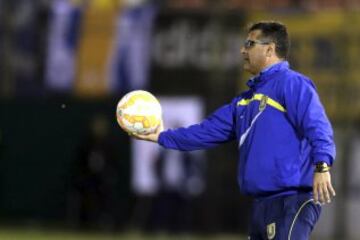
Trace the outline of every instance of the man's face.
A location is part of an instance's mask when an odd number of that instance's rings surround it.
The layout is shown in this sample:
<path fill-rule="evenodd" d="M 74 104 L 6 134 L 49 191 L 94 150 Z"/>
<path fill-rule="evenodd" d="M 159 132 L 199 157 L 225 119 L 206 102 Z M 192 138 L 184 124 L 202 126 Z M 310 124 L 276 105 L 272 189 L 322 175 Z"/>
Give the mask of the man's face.
<path fill-rule="evenodd" d="M 254 30 L 249 33 L 246 40 L 245 44 L 243 45 L 241 49 L 241 53 L 243 57 L 244 62 L 243 66 L 244 70 L 249 72 L 254 75 L 256 75 L 261 72 L 261 71 L 265 66 L 266 68 L 266 61 L 269 42 L 261 38 L 261 31 L 259 30 Z"/>

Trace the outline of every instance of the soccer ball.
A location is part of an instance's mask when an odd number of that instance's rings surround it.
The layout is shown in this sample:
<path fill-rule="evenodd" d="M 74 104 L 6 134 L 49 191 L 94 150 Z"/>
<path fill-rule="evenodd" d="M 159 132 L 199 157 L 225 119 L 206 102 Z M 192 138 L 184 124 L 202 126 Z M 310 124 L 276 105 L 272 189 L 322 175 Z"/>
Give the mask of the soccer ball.
<path fill-rule="evenodd" d="M 147 134 L 155 132 L 161 121 L 161 117 L 162 113 L 161 106 L 158 100 L 150 93 L 146 91 L 141 90 L 138 90 L 127 93 L 118 103 L 116 113 L 117 121 L 121 128 L 127 132 L 132 133 L 143 134 Z"/>

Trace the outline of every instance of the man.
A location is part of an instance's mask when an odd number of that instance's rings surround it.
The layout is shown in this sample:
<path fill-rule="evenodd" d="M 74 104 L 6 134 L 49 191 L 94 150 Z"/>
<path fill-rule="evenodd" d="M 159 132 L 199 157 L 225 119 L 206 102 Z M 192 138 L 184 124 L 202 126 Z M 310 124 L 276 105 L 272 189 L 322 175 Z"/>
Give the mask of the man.
<path fill-rule="evenodd" d="M 248 35 L 241 52 L 244 58 L 244 69 L 256 76 L 248 81 L 249 89 L 238 96 L 230 103 L 220 108 L 202 122 L 190 127 L 164 131 L 162 125 L 155 134 L 134 136 L 140 139 L 157 142 L 164 147 L 186 151 L 207 148 L 233 140 L 238 141 L 239 155 L 238 182 L 242 193 L 253 196 L 255 200 L 250 227 L 250 239 L 299 239 L 304 240 L 309 238 L 310 234 L 320 215 L 321 205 L 330 202 L 335 193 L 331 183 L 330 169 L 335 157 L 335 148 L 332 128 L 313 84 L 310 79 L 303 75 L 290 69 L 286 59 L 289 46 L 288 34 L 285 26 L 277 22 L 261 22 L 253 24 L 249 29 Z"/>

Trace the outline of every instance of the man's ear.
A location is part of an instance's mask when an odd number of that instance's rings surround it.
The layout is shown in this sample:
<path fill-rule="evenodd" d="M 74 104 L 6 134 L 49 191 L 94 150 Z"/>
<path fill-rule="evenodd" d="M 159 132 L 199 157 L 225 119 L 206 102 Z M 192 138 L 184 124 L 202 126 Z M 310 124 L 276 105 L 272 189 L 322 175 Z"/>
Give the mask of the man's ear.
<path fill-rule="evenodd" d="M 268 46 L 266 53 L 266 56 L 269 57 L 275 54 L 276 54 L 276 47 L 274 43 L 270 43 Z"/>

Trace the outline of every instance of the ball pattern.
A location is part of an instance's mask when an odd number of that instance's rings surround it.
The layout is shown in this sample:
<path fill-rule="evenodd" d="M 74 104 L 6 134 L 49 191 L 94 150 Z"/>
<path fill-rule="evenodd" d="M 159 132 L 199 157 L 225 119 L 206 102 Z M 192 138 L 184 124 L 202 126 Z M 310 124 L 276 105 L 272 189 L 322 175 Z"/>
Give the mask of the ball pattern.
<path fill-rule="evenodd" d="M 147 134 L 154 132 L 159 125 L 161 121 L 161 106 L 158 100 L 150 93 L 146 91 L 141 90 L 137 90 L 129 93 L 124 96 L 119 102 L 117 106 L 117 120 L 120 126 L 126 131 L 130 133 Z"/>

